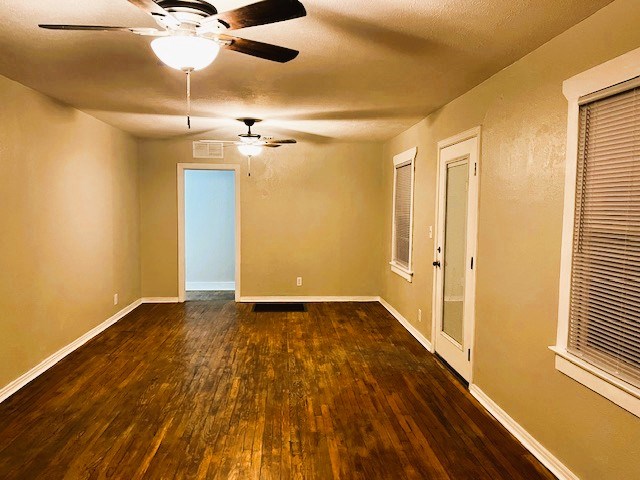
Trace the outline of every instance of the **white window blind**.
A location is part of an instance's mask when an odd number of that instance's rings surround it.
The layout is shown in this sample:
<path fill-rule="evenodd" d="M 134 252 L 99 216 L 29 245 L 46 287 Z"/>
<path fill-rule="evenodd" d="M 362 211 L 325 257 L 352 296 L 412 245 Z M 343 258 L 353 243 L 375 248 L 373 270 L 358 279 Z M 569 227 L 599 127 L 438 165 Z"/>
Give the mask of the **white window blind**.
<path fill-rule="evenodd" d="M 636 87 L 580 106 L 580 122 L 570 299 L 568 351 L 601 369 L 635 386 L 640 388 L 640 90 Z"/>
<path fill-rule="evenodd" d="M 412 173 L 413 167 L 412 163 L 396 167 L 395 204 L 395 210 L 394 214 L 395 222 L 395 246 L 394 259 L 396 263 L 408 269 L 410 265 L 410 247 L 411 225 L 412 182 Z"/>

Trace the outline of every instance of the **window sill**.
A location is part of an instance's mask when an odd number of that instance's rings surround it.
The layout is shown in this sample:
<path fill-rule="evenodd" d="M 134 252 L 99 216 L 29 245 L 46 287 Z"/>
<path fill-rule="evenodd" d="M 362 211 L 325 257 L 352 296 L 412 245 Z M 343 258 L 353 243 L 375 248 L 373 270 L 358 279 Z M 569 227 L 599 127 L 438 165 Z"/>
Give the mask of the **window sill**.
<path fill-rule="evenodd" d="M 411 283 L 412 282 L 413 272 L 401 266 L 394 262 L 390 262 L 391 270 L 393 272 L 400 276 L 406 280 Z"/>
<path fill-rule="evenodd" d="M 640 389 L 633 386 L 605 372 L 574 355 L 568 353 L 565 349 L 556 346 L 549 347 L 556 355 L 555 365 L 557 370 L 628 411 L 634 415 L 640 418 Z"/>

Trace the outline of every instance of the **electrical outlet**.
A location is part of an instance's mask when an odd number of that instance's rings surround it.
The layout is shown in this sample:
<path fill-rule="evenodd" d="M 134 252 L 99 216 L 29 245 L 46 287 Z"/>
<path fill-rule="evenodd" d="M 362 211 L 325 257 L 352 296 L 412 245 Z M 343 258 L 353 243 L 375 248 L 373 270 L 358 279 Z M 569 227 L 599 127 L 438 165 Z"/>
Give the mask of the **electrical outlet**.
<path fill-rule="evenodd" d="M 301 287 L 303 284 L 303 278 L 301 277 L 297 277 L 296 283 L 298 287 Z"/>
<path fill-rule="evenodd" d="M 422 310 L 420 309 L 418 309 L 418 322 L 421 323 L 422 321 Z"/>
<path fill-rule="evenodd" d="M 114 305 L 118 305 L 119 301 L 119 298 L 117 292 L 115 295 L 114 293 L 113 302 L 114 300 Z"/>

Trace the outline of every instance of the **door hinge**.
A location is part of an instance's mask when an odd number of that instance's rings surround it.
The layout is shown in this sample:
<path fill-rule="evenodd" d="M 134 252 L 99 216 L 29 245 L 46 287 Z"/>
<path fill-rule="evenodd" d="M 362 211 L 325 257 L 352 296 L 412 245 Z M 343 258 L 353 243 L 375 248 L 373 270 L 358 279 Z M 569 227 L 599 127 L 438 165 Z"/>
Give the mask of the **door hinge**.
<path fill-rule="evenodd" d="M 469 348 L 468 351 L 468 361 L 470 361 L 471 350 Z"/>
<path fill-rule="evenodd" d="M 474 265 L 474 257 L 472 257 L 471 260 L 471 268 L 473 271 Z"/>
<path fill-rule="evenodd" d="M 477 176 L 477 163 L 478 162 L 474 163 L 474 176 Z"/>

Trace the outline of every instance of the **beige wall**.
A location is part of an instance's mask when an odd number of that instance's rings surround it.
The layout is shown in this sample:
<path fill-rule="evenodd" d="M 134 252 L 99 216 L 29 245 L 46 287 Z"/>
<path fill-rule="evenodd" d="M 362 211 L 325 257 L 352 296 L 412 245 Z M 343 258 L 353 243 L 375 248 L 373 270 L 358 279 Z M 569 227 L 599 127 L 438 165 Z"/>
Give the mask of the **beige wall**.
<path fill-rule="evenodd" d="M 476 349 L 474 356 L 474 382 L 532 435 L 584 480 L 640 478 L 640 420 L 555 370 L 553 353 L 546 348 L 555 343 L 559 276 L 567 104 L 562 93 L 562 82 L 567 78 L 640 46 L 640 3 L 635 0 L 618 0 L 448 105 L 385 145 L 385 253 L 390 249 L 391 221 L 392 155 L 417 145 L 415 230 L 414 239 L 415 281 L 411 285 L 385 267 L 382 295 L 430 339 L 433 241 L 428 239 L 428 225 L 435 225 L 436 142 L 478 125 L 483 126 L 477 274 Z M 423 323 L 417 323 L 417 308 L 423 309 Z"/>
<path fill-rule="evenodd" d="M 61 105 L 38 93 L 6 78 L 0 76 L 0 200 L 2 224 L 0 240 L 0 388 L 17 378 L 47 357 L 85 333 L 140 297 L 138 180 L 135 139 L 77 110 Z M 120 296 L 120 306 L 113 306 L 113 295 L 116 291 Z"/>
<path fill-rule="evenodd" d="M 234 147 L 226 148 L 224 163 L 238 163 L 242 164 L 241 185 L 241 296 L 311 295 L 316 296 L 374 296 L 379 294 L 381 268 L 376 259 L 381 257 L 383 200 L 380 194 L 382 179 L 381 144 L 323 144 L 301 143 L 276 149 L 269 149 L 253 160 L 252 177 L 247 177 L 246 158 L 240 156 Z M 140 143 L 142 278 L 143 297 L 173 297 L 178 295 L 177 264 L 177 191 L 176 164 L 193 162 L 191 139 L 145 140 Z M 303 276 L 304 287 L 296 287 L 297 276 Z"/>

